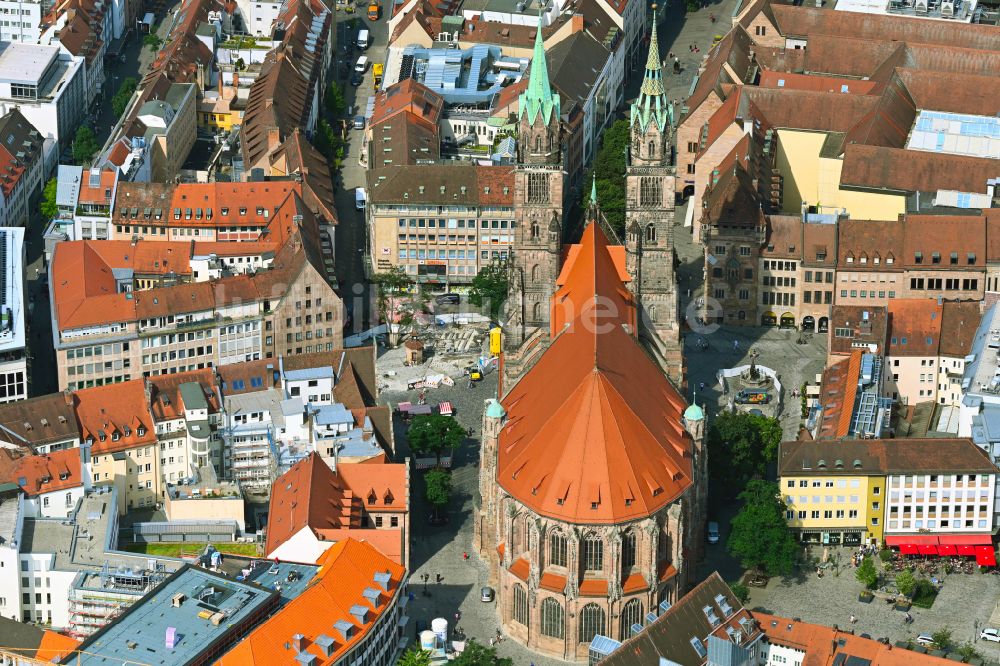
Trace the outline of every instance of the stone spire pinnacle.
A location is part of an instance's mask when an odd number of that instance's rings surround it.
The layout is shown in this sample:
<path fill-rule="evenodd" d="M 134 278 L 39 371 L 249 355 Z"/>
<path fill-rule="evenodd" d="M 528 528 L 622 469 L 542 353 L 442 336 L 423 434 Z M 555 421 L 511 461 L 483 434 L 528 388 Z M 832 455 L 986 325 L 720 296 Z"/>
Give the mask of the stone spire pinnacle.
<path fill-rule="evenodd" d="M 540 13 L 534 47 L 528 89 L 519 97 L 519 112 L 522 116 L 526 113 L 529 122 L 533 123 L 537 117 L 538 113 L 542 113 L 546 124 L 551 123 L 554 110 L 557 119 L 560 113 L 560 100 L 559 95 L 553 93 L 549 82 L 542 30 L 542 16 Z"/>
<path fill-rule="evenodd" d="M 656 6 L 654 3 L 653 12 L 651 38 L 645 71 L 639 98 L 632 104 L 630 121 L 634 125 L 638 120 L 641 130 L 648 128 L 650 120 L 655 120 L 661 133 L 665 128 L 669 120 L 670 112 L 662 77 L 662 70 L 657 32 Z"/>

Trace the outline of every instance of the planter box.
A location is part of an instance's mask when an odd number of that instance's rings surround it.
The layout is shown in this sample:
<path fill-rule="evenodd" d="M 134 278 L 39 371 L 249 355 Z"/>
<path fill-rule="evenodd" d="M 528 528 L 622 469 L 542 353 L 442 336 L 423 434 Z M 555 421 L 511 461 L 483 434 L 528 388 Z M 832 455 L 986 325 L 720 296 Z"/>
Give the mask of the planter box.
<path fill-rule="evenodd" d="M 911 604 L 908 602 L 897 602 L 894 606 L 894 610 L 905 612 L 909 611 L 911 608 Z"/>
<path fill-rule="evenodd" d="M 874 600 L 874 595 L 869 592 L 863 592 L 858 595 L 858 601 L 862 603 L 870 603 Z"/>

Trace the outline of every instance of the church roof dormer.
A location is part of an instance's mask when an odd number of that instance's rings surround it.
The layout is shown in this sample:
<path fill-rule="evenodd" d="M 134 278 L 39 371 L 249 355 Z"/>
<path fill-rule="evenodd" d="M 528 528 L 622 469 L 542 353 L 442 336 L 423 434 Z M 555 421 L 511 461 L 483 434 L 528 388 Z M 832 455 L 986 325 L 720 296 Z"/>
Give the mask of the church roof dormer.
<path fill-rule="evenodd" d="M 519 98 L 519 113 L 522 117 L 527 114 L 528 123 L 534 123 L 540 112 L 546 124 L 552 123 L 554 116 L 558 121 L 561 111 L 560 98 L 558 94 L 553 93 L 549 79 L 542 32 L 542 18 L 540 15 L 536 34 L 528 88 Z"/>
<path fill-rule="evenodd" d="M 668 101 L 663 82 L 661 61 L 657 33 L 656 7 L 654 4 L 651 37 L 645 72 L 639 98 L 631 104 L 630 124 L 634 126 L 638 122 L 640 131 L 645 131 L 649 126 L 651 121 L 655 121 L 659 130 L 663 132 L 668 124 L 672 119 L 672 110 Z"/>

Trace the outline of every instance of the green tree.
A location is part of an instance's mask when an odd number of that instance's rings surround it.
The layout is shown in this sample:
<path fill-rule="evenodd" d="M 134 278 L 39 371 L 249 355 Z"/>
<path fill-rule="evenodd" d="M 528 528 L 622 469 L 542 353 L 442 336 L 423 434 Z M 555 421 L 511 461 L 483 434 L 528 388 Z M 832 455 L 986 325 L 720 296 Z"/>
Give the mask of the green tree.
<path fill-rule="evenodd" d="M 591 179 L 596 176 L 597 197 L 602 212 L 611 227 L 620 238 L 624 238 L 625 208 L 625 182 L 626 152 L 628 148 L 630 135 L 629 125 L 626 120 L 617 120 L 603 132 L 601 147 L 594 159 L 593 166 L 587 173 L 583 181 L 588 186 L 581 189 L 581 207 L 586 209 L 590 202 Z"/>
<path fill-rule="evenodd" d="M 427 471 L 424 476 L 425 484 L 425 500 L 434 507 L 434 516 L 437 517 L 440 509 L 447 506 L 451 499 L 452 487 L 452 481 L 450 471 L 440 468 L 434 468 Z"/>
<path fill-rule="evenodd" d="M 40 207 L 40 211 L 46 221 L 56 218 L 59 213 L 56 201 L 57 187 L 57 180 L 53 176 L 46 184 L 43 190 L 43 195 Z"/>
<path fill-rule="evenodd" d="M 877 586 L 879 574 L 872 557 L 865 557 L 860 566 L 856 569 L 855 574 L 857 580 L 869 590 L 873 589 Z"/>
<path fill-rule="evenodd" d="M 94 155 L 100 148 L 93 130 L 89 126 L 83 125 L 78 128 L 72 145 L 72 151 L 75 162 L 79 165 L 85 165 L 90 162 Z"/>
<path fill-rule="evenodd" d="M 438 465 L 441 465 L 441 457 L 444 452 L 457 449 L 465 438 L 466 432 L 454 417 L 437 414 L 423 415 L 415 417 L 407 432 L 407 437 L 411 450 L 419 454 L 436 456 Z"/>
<path fill-rule="evenodd" d="M 328 113 L 335 118 L 339 118 L 343 116 L 346 111 L 346 101 L 341 87 L 335 82 L 331 82 L 326 91 L 324 98 L 324 104 Z"/>
<path fill-rule="evenodd" d="M 132 77 L 127 77 L 122 82 L 112 100 L 112 105 L 115 115 L 120 117 L 124 113 L 128 106 L 130 100 L 137 87 L 138 82 L 136 78 Z"/>
<path fill-rule="evenodd" d="M 391 323 L 391 316 L 399 305 L 398 301 L 412 284 L 412 280 L 397 266 L 393 266 L 386 271 L 373 275 L 371 280 L 377 291 L 377 297 L 376 306 L 382 322 Z"/>
<path fill-rule="evenodd" d="M 956 652 L 967 662 L 974 658 L 980 659 L 982 658 L 973 644 L 968 642 L 956 648 Z"/>
<path fill-rule="evenodd" d="M 513 660 L 497 656 L 496 652 L 496 648 L 484 646 L 474 640 L 470 640 L 461 654 L 451 662 L 453 666 L 513 666 Z"/>
<path fill-rule="evenodd" d="M 143 45 L 150 47 L 150 49 L 154 51 L 158 50 L 162 42 L 162 41 L 153 31 L 143 37 Z"/>
<path fill-rule="evenodd" d="M 948 650 L 952 645 L 952 631 L 946 627 L 936 631 L 930 634 L 936 648 L 940 650 Z"/>
<path fill-rule="evenodd" d="M 781 425 L 777 419 L 740 412 L 723 412 L 712 422 L 708 432 L 708 444 L 710 471 L 713 480 L 725 488 L 741 489 L 749 479 L 764 477 L 768 464 L 777 459 L 777 452 L 782 436 Z"/>
<path fill-rule="evenodd" d="M 495 259 L 488 265 L 483 267 L 473 279 L 469 298 L 471 303 L 479 307 L 486 306 L 494 319 L 498 318 L 507 295 L 509 284 L 509 266 L 507 260 Z"/>
<path fill-rule="evenodd" d="M 729 584 L 730 589 L 739 602 L 746 605 L 750 598 L 749 588 L 744 584 L 738 581 Z"/>
<path fill-rule="evenodd" d="M 916 585 L 916 579 L 911 570 L 909 569 L 905 569 L 896 574 L 895 584 L 899 592 L 904 595 L 909 596 L 914 592 Z"/>
<path fill-rule="evenodd" d="M 793 567 L 798 546 L 788 527 L 785 517 L 786 506 L 782 498 L 777 484 L 753 478 L 739 496 L 743 505 L 731 524 L 731 530 L 727 545 L 728 551 L 748 569 L 762 570 L 770 575 L 787 574 Z"/>
<path fill-rule="evenodd" d="M 426 651 L 422 649 L 417 645 L 412 645 L 406 652 L 402 654 L 397 662 L 397 666 L 431 666 L 430 654 Z"/>

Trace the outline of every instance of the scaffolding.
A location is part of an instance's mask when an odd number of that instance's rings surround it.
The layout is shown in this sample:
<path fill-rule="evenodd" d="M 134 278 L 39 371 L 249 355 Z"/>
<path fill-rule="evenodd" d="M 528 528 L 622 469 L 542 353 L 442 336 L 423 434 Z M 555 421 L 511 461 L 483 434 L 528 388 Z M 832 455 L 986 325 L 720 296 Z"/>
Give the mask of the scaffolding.
<path fill-rule="evenodd" d="M 77 638 L 85 638 L 108 624 L 116 617 L 160 583 L 170 574 L 163 565 L 150 558 L 146 567 L 130 566 L 105 562 L 98 572 L 81 571 L 70 591 L 70 621 L 66 633 Z"/>

